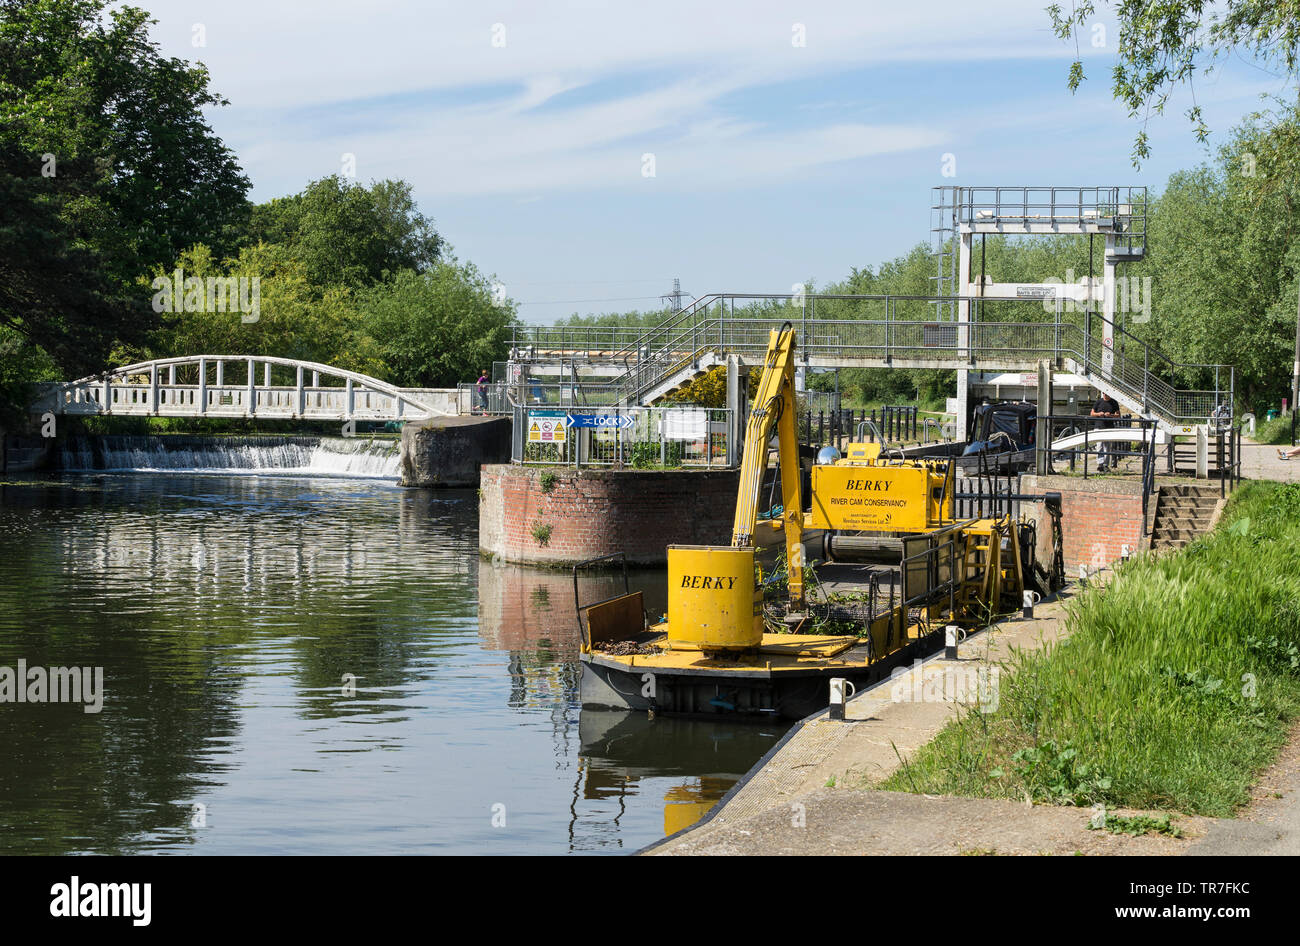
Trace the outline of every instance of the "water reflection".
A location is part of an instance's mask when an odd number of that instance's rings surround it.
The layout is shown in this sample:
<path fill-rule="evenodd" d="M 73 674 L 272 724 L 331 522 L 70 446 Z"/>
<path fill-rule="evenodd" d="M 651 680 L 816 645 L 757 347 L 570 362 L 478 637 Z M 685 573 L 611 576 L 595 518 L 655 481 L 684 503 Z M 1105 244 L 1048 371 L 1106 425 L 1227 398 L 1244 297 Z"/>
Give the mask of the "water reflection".
<path fill-rule="evenodd" d="M 633 850 L 658 837 L 692 805 L 704 805 L 757 759 L 776 736 L 748 728 L 581 713 L 572 578 L 568 573 L 492 567 L 477 555 L 477 496 L 472 492 L 402 490 L 377 480 L 125 475 L 75 475 L 0 484 L 0 665 L 103 666 L 105 709 L 95 716 L 76 706 L 0 704 L 0 850 L 11 852 L 195 851 L 216 853 L 497 852 Z M 632 575 L 652 609 L 663 607 L 663 573 Z M 491 805 L 509 810 L 506 827 L 493 827 Z M 193 805 L 205 805 L 207 824 L 192 824 Z M 596 578 L 583 587 L 595 597 L 604 585 Z"/>

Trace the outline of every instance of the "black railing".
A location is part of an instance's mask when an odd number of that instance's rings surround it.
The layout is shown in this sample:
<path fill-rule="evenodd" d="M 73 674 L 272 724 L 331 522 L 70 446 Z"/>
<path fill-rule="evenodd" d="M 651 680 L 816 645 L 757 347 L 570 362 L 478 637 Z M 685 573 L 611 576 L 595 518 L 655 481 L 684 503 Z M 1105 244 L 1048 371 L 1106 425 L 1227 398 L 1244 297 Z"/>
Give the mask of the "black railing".
<path fill-rule="evenodd" d="M 801 442 L 814 448 L 825 445 L 833 445 L 842 450 L 845 443 L 861 439 L 874 439 L 869 430 L 859 431 L 860 426 L 870 421 L 888 443 L 899 443 L 919 440 L 918 432 L 921 428 L 918 407 L 911 405 L 886 405 L 876 409 L 847 409 L 824 411 L 806 411 L 799 417 L 799 435 Z"/>

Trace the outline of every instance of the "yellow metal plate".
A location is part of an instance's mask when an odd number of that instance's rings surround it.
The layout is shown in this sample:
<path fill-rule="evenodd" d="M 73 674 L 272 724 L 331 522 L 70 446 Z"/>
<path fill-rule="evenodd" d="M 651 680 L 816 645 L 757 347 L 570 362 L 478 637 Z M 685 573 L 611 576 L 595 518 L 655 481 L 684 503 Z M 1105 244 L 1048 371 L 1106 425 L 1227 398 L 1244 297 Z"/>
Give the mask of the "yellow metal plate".
<path fill-rule="evenodd" d="M 764 634 L 759 651 L 763 654 L 798 656 L 832 657 L 863 641 L 856 637 L 829 637 L 821 635 L 806 635 Z"/>
<path fill-rule="evenodd" d="M 887 531 L 920 532 L 927 530 L 939 511 L 938 497 L 943 495 L 944 477 L 922 466 L 868 466 L 848 464 L 816 465 L 812 468 L 812 505 L 808 525 L 813 528 L 859 531 Z"/>

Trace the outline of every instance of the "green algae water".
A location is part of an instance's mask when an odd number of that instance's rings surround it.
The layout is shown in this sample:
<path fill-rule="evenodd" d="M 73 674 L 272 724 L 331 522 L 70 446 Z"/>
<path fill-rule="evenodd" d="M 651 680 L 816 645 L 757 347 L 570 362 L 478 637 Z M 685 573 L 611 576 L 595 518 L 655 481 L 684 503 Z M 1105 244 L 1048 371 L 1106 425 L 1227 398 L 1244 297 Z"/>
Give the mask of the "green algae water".
<path fill-rule="evenodd" d="M 0 852 L 17 853 L 381 854 L 386 853 L 627 853 L 698 819 L 783 734 L 784 726 L 662 719 L 581 709 L 577 699 L 580 670 L 571 574 L 491 565 L 478 557 L 476 493 L 402 490 L 386 479 L 175 473 L 82 473 L 8 480 L 0 485 L 0 668 L 102 668 L 102 708 L 79 702 L 0 700 Z M 651 609 L 664 608 L 663 573 L 633 574 Z M 596 580 L 584 584 L 584 597 L 608 593 Z"/>

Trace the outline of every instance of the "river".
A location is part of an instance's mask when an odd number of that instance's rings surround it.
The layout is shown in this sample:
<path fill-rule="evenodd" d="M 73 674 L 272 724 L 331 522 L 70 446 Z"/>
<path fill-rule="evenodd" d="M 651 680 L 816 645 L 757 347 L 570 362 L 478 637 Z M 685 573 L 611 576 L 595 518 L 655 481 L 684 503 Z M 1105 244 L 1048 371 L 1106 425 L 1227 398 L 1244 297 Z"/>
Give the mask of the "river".
<path fill-rule="evenodd" d="M 572 579 L 570 574 L 493 565 L 479 559 L 475 492 L 404 490 L 386 476 L 269 475 L 259 472 L 75 472 L 10 478 L 0 486 L 0 667 L 103 667 L 102 710 L 87 713 L 85 703 L 0 702 L 0 850 L 9 853 L 623 853 L 637 849 L 699 818 L 781 735 L 785 726 L 685 721 L 580 709 Z M 664 608 L 664 573 L 633 573 L 652 610 Z M 583 596 L 602 594 L 612 578 L 584 582 Z"/>

